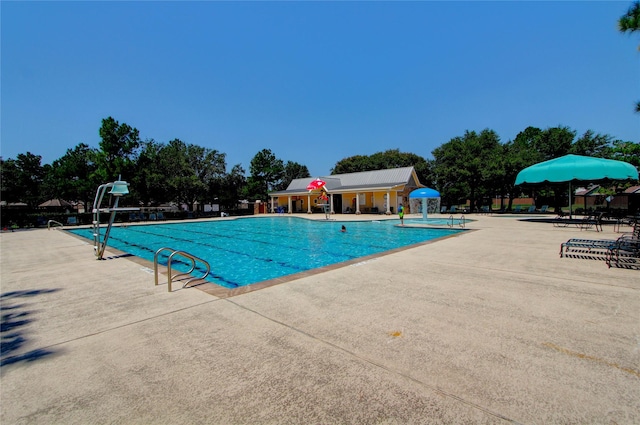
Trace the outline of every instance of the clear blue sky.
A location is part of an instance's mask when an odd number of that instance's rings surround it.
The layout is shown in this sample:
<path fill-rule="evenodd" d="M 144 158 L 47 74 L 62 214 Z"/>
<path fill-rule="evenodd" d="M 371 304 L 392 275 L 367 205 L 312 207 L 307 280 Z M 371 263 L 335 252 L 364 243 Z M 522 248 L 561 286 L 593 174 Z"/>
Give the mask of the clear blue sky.
<path fill-rule="evenodd" d="M 588 129 L 628 141 L 640 142 L 640 115 L 632 111 L 640 96 L 640 36 L 619 33 L 616 22 L 630 7 L 631 1 L 592 2 L 197 2 L 1 2 L 1 153 L 5 160 L 29 151 L 50 163 L 81 142 L 98 148 L 101 120 L 109 116 L 139 129 L 141 138 L 166 143 L 175 138 L 227 154 L 227 170 L 239 163 L 248 171 L 252 157 L 266 147 L 280 159 L 305 164 L 313 175 L 325 175 L 342 158 L 395 149 L 431 158 L 433 149 L 469 130 L 494 129 L 504 143 L 529 126 L 543 128 L 564 125 L 582 134 Z"/>

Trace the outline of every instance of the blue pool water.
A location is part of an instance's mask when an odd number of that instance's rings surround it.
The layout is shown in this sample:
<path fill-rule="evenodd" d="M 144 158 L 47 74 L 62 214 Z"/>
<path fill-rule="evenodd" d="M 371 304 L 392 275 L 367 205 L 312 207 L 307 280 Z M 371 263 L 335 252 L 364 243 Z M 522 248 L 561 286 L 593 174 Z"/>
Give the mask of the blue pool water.
<path fill-rule="evenodd" d="M 261 217 L 231 220 L 154 224 L 111 228 L 108 246 L 153 262 L 156 250 L 165 247 L 184 251 L 207 261 L 211 267 L 211 274 L 206 280 L 228 288 L 234 288 L 346 261 L 398 248 L 452 235 L 461 231 L 456 229 L 398 227 L 399 220 L 369 221 L 315 221 L 292 217 Z M 92 229 L 74 229 L 68 231 L 93 241 Z M 188 263 L 180 264 L 174 257 L 171 267 L 185 272 Z M 167 255 L 161 256 L 158 261 L 166 266 L 168 251 Z M 343 223 L 348 228 L 346 233 L 340 231 Z"/>

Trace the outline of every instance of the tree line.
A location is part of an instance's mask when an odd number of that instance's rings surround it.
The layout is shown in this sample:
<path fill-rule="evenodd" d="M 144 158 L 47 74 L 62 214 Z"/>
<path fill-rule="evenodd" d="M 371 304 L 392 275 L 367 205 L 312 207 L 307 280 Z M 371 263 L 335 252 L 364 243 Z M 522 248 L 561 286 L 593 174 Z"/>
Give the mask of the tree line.
<path fill-rule="evenodd" d="M 138 129 L 109 117 L 103 120 L 99 130 L 100 140 L 98 150 L 84 143 L 80 143 L 50 164 L 41 164 L 41 156 L 29 152 L 17 155 L 15 159 L 0 159 L 2 200 L 8 203 L 24 202 L 32 209 L 47 199 L 58 198 L 86 203 L 92 202 L 98 185 L 116 180 L 121 176 L 130 183 L 130 193 L 123 201 L 130 205 L 156 206 L 170 203 L 187 206 L 192 211 L 197 204 L 217 204 L 226 209 L 233 209 L 240 199 L 266 200 L 270 191 L 284 189 L 293 179 L 311 176 L 306 166 L 290 161 L 284 162 L 268 149 L 263 149 L 254 156 L 250 164 L 250 174 L 247 178 L 242 165 L 236 164 L 227 172 L 226 153 L 174 139 L 166 143 L 160 143 L 153 140 L 140 140 Z"/>
<path fill-rule="evenodd" d="M 405 154 L 392 150 L 368 156 L 353 156 L 339 161 L 331 172 L 338 173 L 353 172 L 414 165 L 420 182 L 439 191 L 444 205 L 466 204 L 468 200 L 476 208 L 487 204 L 487 198 L 499 197 L 508 201 L 506 207 L 510 209 L 514 198 L 524 195 L 531 196 L 529 189 L 513 186 L 517 175 L 523 169 L 531 165 L 568 154 L 582 155 L 626 161 L 637 167 L 640 167 L 640 143 L 618 140 L 608 135 L 595 133 L 590 129 L 577 138 L 577 131 L 561 126 L 544 129 L 529 127 L 518 134 L 514 139 L 502 144 L 497 133 L 489 128 L 481 131 L 467 131 L 461 136 L 455 137 L 432 151 L 433 159 L 427 160 L 414 154 Z M 565 192 L 556 186 L 550 185 L 536 189 L 537 193 L 549 196 Z"/>
<path fill-rule="evenodd" d="M 224 209 L 234 209 L 240 199 L 267 201 L 269 192 L 285 189 L 293 179 L 311 177 L 306 165 L 280 159 L 269 149 L 263 149 L 251 159 L 248 177 L 241 164 L 236 164 L 228 171 L 224 152 L 187 143 L 177 139 L 162 143 L 152 140 L 140 141 L 138 129 L 109 117 L 101 121 L 99 149 L 80 143 L 51 164 L 41 164 L 41 156 L 28 152 L 6 160 L 0 158 L 2 200 L 8 203 L 23 202 L 33 209 L 47 199 L 58 198 L 85 203 L 85 210 L 93 199 L 98 186 L 122 176 L 130 182 L 130 194 L 123 200 L 129 205 L 157 206 L 171 203 L 195 209 L 196 205 L 217 204 Z M 521 195 L 524 189 L 513 186 L 518 172 L 530 165 L 570 153 L 621 160 L 640 167 L 640 143 L 619 140 L 589 130 L 578 137 L 576 132 L 567 127 L 540 128 L 529 127 L 504 144 L 494 130 L 467 131 L 433 150 L 433 159 L 428 160 L 414 153 L 404 153 L 394 149 L 367 155 L 358 155 L 339 160 L 331 170 L 330 174 L 337 174 L 413 166 L 421 183 L 441 192 L 443 203 L 447 205 L 465 203 L 470 199 L 472 205 L 486 205 L 486 199 L 497 195 L 507 200 L 510 208 L 513 199 Z M 556 188 L 550 186 L 542 189 L 554 194 Z"/>

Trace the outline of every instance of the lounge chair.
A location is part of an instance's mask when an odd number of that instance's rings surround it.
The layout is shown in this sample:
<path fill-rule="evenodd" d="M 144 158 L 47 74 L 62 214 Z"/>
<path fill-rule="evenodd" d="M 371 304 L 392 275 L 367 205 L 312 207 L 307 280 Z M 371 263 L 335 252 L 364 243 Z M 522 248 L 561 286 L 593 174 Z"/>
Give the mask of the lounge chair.
<path fill-rule="evenodd" d="M 157 214 L 155 213 L 150 213 L 149 216 L 149 220 L 155 221 L 156 219 L 157 221 Z"/>
<path fill-rule="evenodd" d="M 548 205 L 543 205 L 540 210 L 540 213 L 547 213 L 547 211 L 549 207 Z"/>
<path fill-rule="evenodd" d="M 608 249 L 615 244 L 617 240 L 606 239 L 600 240 L 572 238 L 560 244 L 560 257 L 564 257 L 570 252 L 605 256 Z"/>
<path fill-rule="evenodd" d="M 640 239 L 635 235 L 627 234 L 629 235 L 623 235 L 613 244 L 608 247 L 605 261 L 610 268 L 613 262 L 619 267 L 627 267 L 640 268 Z"/>
<path fill-rule="evenodd" d="M 78 225 L 77 217 L 73 216 L 69 216 L 71 217 L 67 217 L 66 225 Z"/>
<path fill-rule="evenodd" d="M 570 223 L 571 225 L 572 221 L 567 214 L 560 210 L 557 215 L 552 221 L 554 227 L 567 227 Z"/>
<path fill-rule="evenodd" d="M 598 213 L 596 214 L 591 214 L 584 217 L 580 226 L 580 230 L 587 230 L 593 228 L 598 232 L 603 230 L 602 225 L 603 213 Z"/>
<path fill-rule="evenodd" d="M 157 219 L 160 220 L 165 220 L 165 218 L 163 212 L 158 212 L 157 215 Z"/>
<path fill-rule="evenodd" d="M 521 205 L 516 205 L 512 212 L 515 213 L 520 213 L 521 211 Z"/>
<path fill-rule="evenodd" d="M 634 228 L 633 233 L 626 233 L 615 239 L 590 239 L 572 238 L 561 244 L 560 249 L 560 257 L 567 256 L 567 253 L 587 254 L 591 256 L 598 256 L 605 259 L 608 265 L 612 262 L 620 262 L 620 259 L 624 259 L 627 263 L 631 259 L 636 259 L 630 262 L 640 263 L 638 257 L 640 254 L 640 225 L 634 227 Z"/>
<path fill-rule="evenodd" d="M 535 205 L 533 205 L 528 208 L 527 213 L 535 213 L 536 211 L 536 209 Z"/>

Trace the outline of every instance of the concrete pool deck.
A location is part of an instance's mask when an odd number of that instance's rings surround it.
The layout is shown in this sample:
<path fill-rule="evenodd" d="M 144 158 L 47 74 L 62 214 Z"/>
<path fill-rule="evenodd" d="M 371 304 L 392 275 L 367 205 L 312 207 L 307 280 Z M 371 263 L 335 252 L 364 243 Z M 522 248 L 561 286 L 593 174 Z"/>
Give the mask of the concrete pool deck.
<path fill-rule="evenodd" d="M 425 423 L 640 424 L 640 270 L 607 267 L 602 260 L 558 257 L 560 243 L 570 238 L 614 239 L 613 226 L 605 226 L 604 232 L 554 227 L 549 223 L 519 221 L 520 216 L 477 216 L 467 227 L 476 231 L 223 299 L 193 287 L 167 292 L 166 283 L 156 286 L 150 268 L 107 250 L 107 261 L 95 261 L 92 246 L 62 231 L 39 229 L 0 234 L 0 274 L 2 318 L 2 365 L 0 369 L 0 422 L 4 424 L 76 424 L 99 423 L 148 424 L 421 424 Z M 337 215 L 336 219 L 361 219 L 367 216 Z"/>

